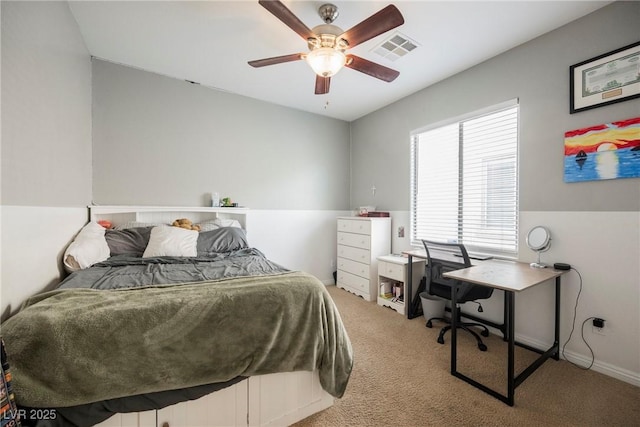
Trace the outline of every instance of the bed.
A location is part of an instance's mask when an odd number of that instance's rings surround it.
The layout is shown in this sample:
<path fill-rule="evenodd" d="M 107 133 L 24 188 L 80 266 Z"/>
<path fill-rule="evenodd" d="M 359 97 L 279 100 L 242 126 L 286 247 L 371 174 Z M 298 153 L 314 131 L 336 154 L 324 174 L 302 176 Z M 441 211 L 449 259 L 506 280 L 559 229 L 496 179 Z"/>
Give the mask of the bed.
<path fill-rule="evenodd" d="M 323 284 L 314 276 L 277 265 L 247 243 L 247 209 L 238 208 L 190 208 L 122 207 L 90 207 L 89 221 L 65 252 L 64 264 L 71 273 L 56 290 L 29 298 L 18 313 L 3 323 L 2 333 L 11 366 L 17 403 L 35 426 L 80 425 L 120 426 L 125 425 L 189 426 L 290 424 L 329 406 L 345 392 L 353 362 L 351 345 L 339 314 Z M 192 230 L 166 225 L 179 218 L 188 218 L 201 229 Z M 107 231 L 98 222 L 113 227 Z"/>

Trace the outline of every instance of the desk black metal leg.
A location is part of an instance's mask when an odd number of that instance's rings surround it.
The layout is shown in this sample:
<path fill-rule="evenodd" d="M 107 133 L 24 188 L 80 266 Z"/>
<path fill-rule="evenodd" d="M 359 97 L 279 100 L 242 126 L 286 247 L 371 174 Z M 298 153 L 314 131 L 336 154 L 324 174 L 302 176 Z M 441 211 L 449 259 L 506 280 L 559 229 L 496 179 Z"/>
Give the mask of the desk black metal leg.
<path fill-rule="evenodd" d="M 456 376 L 457 370 L 457 330 L 458 318 L 457 295 L 457 286 L 453 285 L 451 288 L 451 350 L 451 374 Z"/>
<path fill-rule="evenodd" d="M 508 308 L 507 295 L 507 291 L 504 291 L 503 300 L 503 326 L 504 328 L 502 332 L 503 332 L 503 341 L 508 341 L 509 327 L 509 325 L 507 321 L 509 313 Z"/>
<path fill-rule="evenodd" d="M 560 312 L 561 284 L 561 276 L 557 276 L 555 279 L 555 328 L 554 345 L 556 348 L 556 353 L 552 356 L 554 360 L 559 360 L 560 355 L 559 346 L 560 324 Z"/>
<path fill-rule="evenodd" d="M 515 384 L 515 343 L 514 322 L 515 318 L 514 313 L 514 292 L 510 291 L 505 291 L 505 295 L 507 310 L 508 311 L 506 321 L 508 334 L 508 368 L 507 366 L 508 374 L 508 391 L 506 403 L 510 406 L 514 406 Z"/>
<path fill-rule="evenodd" d="M 412 255 L 408 254 L 407 278 L 406 283 L 406 288 L 405 303 L 407 306 L 407 319 L 414 319 L 413 305 L 412 282 L 413 273 L 412 260 Z"/>

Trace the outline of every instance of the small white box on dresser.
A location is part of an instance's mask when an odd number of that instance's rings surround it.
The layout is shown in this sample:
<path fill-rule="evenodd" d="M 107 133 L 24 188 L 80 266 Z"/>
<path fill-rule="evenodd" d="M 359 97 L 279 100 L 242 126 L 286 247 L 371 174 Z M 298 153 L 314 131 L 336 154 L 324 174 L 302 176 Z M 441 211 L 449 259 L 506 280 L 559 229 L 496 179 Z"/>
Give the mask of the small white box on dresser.
<path fill-rule="evenodd" d="M 391 248 L 391 217 L 339 217 L 337 221 L 337 286 L 362 297 L 368 301 L 375 301 L 377 296 L 378 278 L 377 257 L 390 252 Z"/>
<path fill-rule="evenodd" d="M 402 288 L 402 299 L 386 298 L 378 294 L 377 301 L 378 305 L 388 307 L 403 315 L 407 315 L 407 304 L 411 303 L 417 292 L 418 286 L 425 272 L 425 261 L 417 258 L 413 258 L 412 273 L 412 296 L 406 295 L 406 286 L 408 275 L 408 258 L 403 256 L 395 255 L 384 255 L 378 257 L 378 285 L 380 286 L 384 283 L 391 282 L 395 284 L 399 284 Z"/>

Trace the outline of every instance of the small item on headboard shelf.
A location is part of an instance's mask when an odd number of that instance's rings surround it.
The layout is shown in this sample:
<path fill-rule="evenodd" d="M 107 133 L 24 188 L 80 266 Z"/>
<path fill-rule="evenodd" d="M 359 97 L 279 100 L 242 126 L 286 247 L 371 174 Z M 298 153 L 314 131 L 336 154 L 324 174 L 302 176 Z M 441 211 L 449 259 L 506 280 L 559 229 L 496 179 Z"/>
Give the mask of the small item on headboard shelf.
<path fill-rule="evenodd" d="M 231 202 L 231 199 L 229 197 L 225 197 L 221 199 L 221 206 L 224 207 L 230 206 Z"/>
<path fill-rule="evenodd" d="M 375 211 L 371 211 L 366 215 L 369 217 L 388 217 L 390 216 L 389 212 Z"/>
<path fill-rule="evenodd" d="M 211 193 L 211 207 L 219 207 L 220 205 L 220 200 L 219 193 L 215 192 Z"/>
<path fill-rule="evenodd" d="M 232 202 L 230 197 L 226 197 L 222 199 L 221 200 L 221 206 L 224 207 L 238 207 L 238 203 L 236 202 Z"/>

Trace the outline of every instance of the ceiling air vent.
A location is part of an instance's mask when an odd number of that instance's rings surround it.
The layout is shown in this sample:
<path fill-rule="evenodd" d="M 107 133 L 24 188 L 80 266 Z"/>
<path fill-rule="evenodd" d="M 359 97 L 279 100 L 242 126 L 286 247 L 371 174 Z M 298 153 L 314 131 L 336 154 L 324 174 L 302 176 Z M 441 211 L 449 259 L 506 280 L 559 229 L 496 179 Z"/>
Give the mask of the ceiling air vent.
<path fill-rule="evenodd" d="M 388 60 L 393 62 L 411 52 L 419 46 L 416 42 L 410 39 L 406 36 L 398 32 L 396 32 L 377 46 L 372 49 L 372 52 Z"/>

